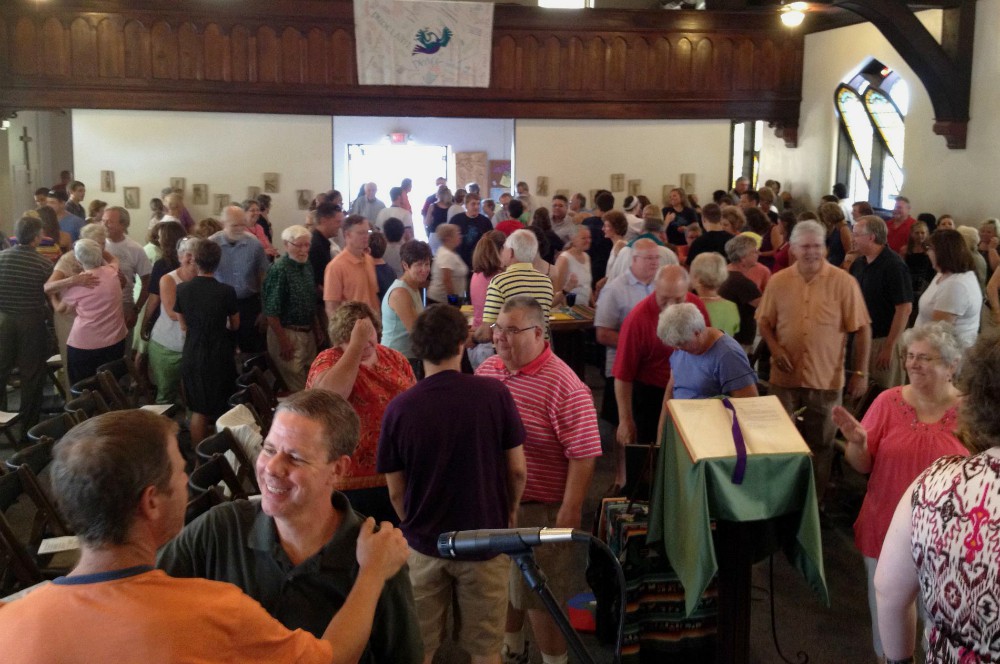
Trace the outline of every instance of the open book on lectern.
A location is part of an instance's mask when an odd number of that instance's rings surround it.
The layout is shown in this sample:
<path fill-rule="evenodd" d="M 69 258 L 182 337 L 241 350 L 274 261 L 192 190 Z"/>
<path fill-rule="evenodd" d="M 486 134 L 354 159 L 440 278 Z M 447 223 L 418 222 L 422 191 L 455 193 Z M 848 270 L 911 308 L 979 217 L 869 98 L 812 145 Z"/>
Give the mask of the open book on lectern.
<path fill-rule="evenodd" d="M 733 415 L 720 398 L 690 400 L 676 399 L 668 400 L 668 407 L 673 421 L 693 462 L 705 459 L 737 456 L 733 430 Z M 800 453 L 811 454 L 808 446 L 776 396 L 770 395 L 761 397 L 735 398 L 730 400 L 746 445 L 747 455 Z"/>

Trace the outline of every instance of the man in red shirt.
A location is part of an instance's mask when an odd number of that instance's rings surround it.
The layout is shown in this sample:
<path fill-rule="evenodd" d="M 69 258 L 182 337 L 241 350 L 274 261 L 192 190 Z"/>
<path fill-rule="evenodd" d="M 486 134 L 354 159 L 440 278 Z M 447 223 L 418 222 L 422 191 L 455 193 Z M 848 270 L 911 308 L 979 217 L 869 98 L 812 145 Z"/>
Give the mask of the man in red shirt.
<path fill-rule="evenodd" d="M 901 256 L 904 252 L 908 242 L 911 229 L 916 220 L 910 214 L 911 207 L 909 199 L 903 196 L 897 196 L 892 216 L 888 222 L 888 234 L 887 245 Z"/>
<path fill-rule="evenodd" d="M 625 446 L 632 443 L 650 444 L 656 441 L 658 435 L 657 426 L 666 386 L 670 378 L 670 356 L 673 349 L 663 344 L 658 337 L 656 331 L 660 313 L 670 305 L 686 302 L 694 304 L 704 316 L 706 325 L 710 325 L 709 315 L 700 298 L 690 292 L 690 279 L 688 273 L 677 264 L 661 267 L 657 275 L 654 292 L 638 303 L 625 319 L 619 332 L 617 352 L 612 373 L 615 378 L 615 393 L 619 414 L 616 455 L 616 485 L 625 486 Z"/>

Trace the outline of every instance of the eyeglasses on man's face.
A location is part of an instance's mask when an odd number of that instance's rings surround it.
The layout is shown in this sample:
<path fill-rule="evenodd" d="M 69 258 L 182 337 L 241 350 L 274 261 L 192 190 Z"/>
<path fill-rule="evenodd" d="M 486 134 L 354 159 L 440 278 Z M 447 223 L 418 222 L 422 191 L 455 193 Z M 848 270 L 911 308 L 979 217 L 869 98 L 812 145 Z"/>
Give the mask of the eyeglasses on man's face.
<path fill-rule="evenodd" d="M 495 323 L 490 326 L 493 335 L 509 338 L 526 331 L 538 328 L 538 326 L 530 326 L 522 328 L 510 327 L 501 327 Z"/>

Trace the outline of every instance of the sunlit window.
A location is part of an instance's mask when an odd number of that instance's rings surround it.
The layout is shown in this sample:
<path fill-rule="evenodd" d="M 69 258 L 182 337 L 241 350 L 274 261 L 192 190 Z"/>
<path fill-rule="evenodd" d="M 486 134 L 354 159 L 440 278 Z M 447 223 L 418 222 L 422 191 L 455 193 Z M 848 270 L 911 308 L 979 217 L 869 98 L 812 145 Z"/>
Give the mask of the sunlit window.
<path fill-rule="evenodd" d="M 837 87 L 835 94 L 835 105 L 841 128 L 837 165 L 837 180 L 848 186 L 848 195 L 851 201 L 866 200 L 874 206 L 888 209 L 893 207 L 895 197 L 902 189 L 904 178 L 905 115 L 910 102 L 908 86 L 893 70 L 875 60 L 870 60 L 859 73 Z"/>
<path fill-rule="evenodd" d="M 592 0 L 538 0 L 538 6 L 543 8 L 566 9 L 581 9 L 594 7 Z"/>

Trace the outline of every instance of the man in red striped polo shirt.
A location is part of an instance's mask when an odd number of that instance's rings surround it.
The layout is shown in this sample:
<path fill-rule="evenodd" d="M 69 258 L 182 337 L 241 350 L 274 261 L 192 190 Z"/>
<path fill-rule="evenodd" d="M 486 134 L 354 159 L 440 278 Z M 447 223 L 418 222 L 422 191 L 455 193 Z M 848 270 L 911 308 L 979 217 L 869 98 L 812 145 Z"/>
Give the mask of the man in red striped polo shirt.
<path fill-rule="evenodd" d="M 497 354 L 484 362 L 476 374 L 499 379 L 510 390 L 527 433 L 524 448 L 528 472 L 517 523 L 517 527 L 547 527 L 580 528 L 583 503 L 593 476 L 596 457 L 602 453 L 592 393 L 568 366 L 553 353 L 544 336 L 545 322 L 542 308 L 534 297 L 516 296 L 506 300 L 492 329 Z M 567 662 L 567 646 L 558 628 L 535 594 L 528 590 L 517 570 L 513 569 L 504 648 L 505 661 L 528 661 L 522 632 L 524 609 L 528 612 L 545 664 Z M 548 576 L 549 586 L 559 601 L 565 603 L 582 578 L 586 550 L 571 544 L 547 545 L 536 548 L 536 560 Z"/>

